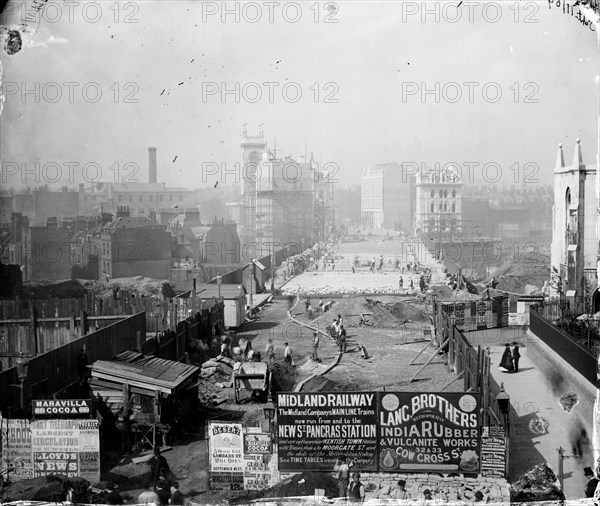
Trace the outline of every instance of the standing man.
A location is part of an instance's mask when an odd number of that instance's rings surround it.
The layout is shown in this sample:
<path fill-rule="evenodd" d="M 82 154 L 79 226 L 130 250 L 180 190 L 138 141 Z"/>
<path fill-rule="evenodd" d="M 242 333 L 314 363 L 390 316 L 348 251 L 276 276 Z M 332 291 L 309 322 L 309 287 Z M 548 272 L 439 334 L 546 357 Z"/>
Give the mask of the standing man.
<path fill-rule="evenodd" d="M 154 486 L 155 491 L 161 475 L 168 474 L 170 470 L 168 463 L 165 457 L 160 454 L 160 449 L 157 445 L 154 448 L 154 455 L 149 462 L 150 466 L 151 480 Z"/>
<path fill-rule="evenodd" d="M 274 349 L 273 338 L 271 337 L 270 336 L 268 344 L 266 346 L 265 353 L 268 359 L 268 363 L 271 364 L 274 362 L 275 353 Z"/>
<path fill-rule="evenodd" d="M 511 344 L 514 346 L 513 351 L 514 373 L 518 372 L 518 366 L 520 357 L 521 357 L 518 344 L 514 342 Z"/>
<path fill-rule="evenodd" d="M 338 473 L 337 477 L 338 481 L 339 497 L 347 497 L 349 482 L 350 465 L 348 464 L 345 456 L 341 456 L 337 461 L 334 467 L 334 471 Z"/>
<path fill-rule="evenodd" d="M 313 335 L 313 340 L 312 344 L 313 348 L 313 360 L 319 362 L 318 356 L 319 336 L 318 332 L 314 330 Z"/>
<path fill-rule="evenodd" d="M 404 281 L 402 276 L 400 276 L 399 283 L 399 288 L 401 292 L 403 289 L 403 285 Z"/>
<path fill-rule="evenodd" d="M 346 351 L 347 346 L 346 331 L 342 324 L 339 327 L 339 344 L 340 352 L 345 353 Z"/>
<path fill-rule="evenodd" d="M 351 502 L 364 502 L 365 496 L 365 490 L 364 486 L 360 481 L 360 473 L 354 472 L 352 475 L 353 480 L 348 486 L 348 497 Z"/>
<path fill-rule="evenodd" d="M 290 364 L 290 366 L 293 362 L 292 355 L 292 350 L 288 342 L 285 342 L 284 345 L 285 346 L 284 351 L 284 361 Z"/>

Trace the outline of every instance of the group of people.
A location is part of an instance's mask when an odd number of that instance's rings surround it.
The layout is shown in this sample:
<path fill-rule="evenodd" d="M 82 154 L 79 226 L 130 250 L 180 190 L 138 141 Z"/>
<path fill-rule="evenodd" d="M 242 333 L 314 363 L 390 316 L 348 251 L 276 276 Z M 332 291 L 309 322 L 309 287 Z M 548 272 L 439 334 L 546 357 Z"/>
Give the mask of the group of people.
<path fill-rule="evenodd" d="M 341 353 L 345 353 L 347 349 L 347 333 L 344 327 L 343 322 L 343 318 L 340 313 L 335 319 L 334 317 L 332 324 L 330 328 L 330 334 L 335 340 Z"/>
<path fill-rule="evenodd" d="M 498 368 L 504 372 L 518 372 L 519 366 L 519 361 L 521 357 L 518 344 L 516 342 L 512 342 L 513 348 L 511 353 L 510 344 L 506 343 L 504 351 Z"/>
<path fill-rule="evenodd" d="M 146 489 L 138 497 L 137 504 L 153 504 L 157 506 L 180 505 L 184 505 L 184 497 L 179 488 L 179 484 L 171 478 L 171 472 L 167 460 L 161 453 L 159 448 L 155 446 L 153 457 L 149 460 L 150 470 L 150 474 Z"/>

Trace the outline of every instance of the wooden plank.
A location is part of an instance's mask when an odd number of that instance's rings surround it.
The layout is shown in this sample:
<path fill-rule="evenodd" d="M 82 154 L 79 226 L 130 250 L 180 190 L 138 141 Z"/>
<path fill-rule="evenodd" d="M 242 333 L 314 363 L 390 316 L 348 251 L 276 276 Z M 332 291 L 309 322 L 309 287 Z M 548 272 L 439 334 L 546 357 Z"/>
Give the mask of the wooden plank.
<path fill-rule="evenodd" d="M 139 380 L 128 380 L 130 386 L 136 386 L 148 390 L 153 391 L 159 391 L 168 394 L 172 394 L 172 388 L 160 385 L 156 385 L 151 383 L 147 383 Z M 105 375 L 101 373 L 94 373 L 98 378 L 105 379 L 115 381 L 115 378 L 109 375 Z"/>

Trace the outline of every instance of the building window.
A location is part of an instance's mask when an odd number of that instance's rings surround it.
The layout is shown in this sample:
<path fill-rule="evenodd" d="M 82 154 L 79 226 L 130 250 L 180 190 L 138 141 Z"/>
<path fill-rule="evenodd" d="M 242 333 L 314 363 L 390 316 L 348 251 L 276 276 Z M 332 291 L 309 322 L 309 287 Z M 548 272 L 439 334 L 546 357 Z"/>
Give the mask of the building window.
<path fill-rule="evenodd" d="M 433 202 L 430 206 L 430 212 L 432 212 L 433 214 L 434 210 L 434 205 Z"/>
<path fill-rule="evenodd" d="M 452 211 L 454 214 L 455 210 L 455 204 L 452 204 Z"/>
<path fill-rule="evenodd" d="M 169 201 L 173 201 L 173 195 L 169 195 Z"/>
<path fill-rule="evenodd" d="M 456 190 L 453 190 L 452 193 L 452 197 L 455 198 L 456 196 Z"/>
<path fill-rule="evenodd" d="M 159 195 L 159 201 L 162 202 L 163 200 L 163 195 Z"/>
<path fill-rule="evenodd" d="M 149 201 L 152 202 L 153 202 L 153 195 L 149 195 Z"/>
<path fill-rule="evenodd" d="M 430 193 L 430 197 L 433 198 L 434 198 L 434 194 L 435 195 L 433 188 Z"/>
<path fill-rule="evenodd" d="M 123 200 L 123 195 L 119 194 L 118 199 L 119 202 L 122 202 Z"/>
<path fill-rule="evenodd" d="M 444 198 L 447 198 L 448 194 L 447 190 L 444 190 Z"/>
<path fill-rule="evenodd" d="M 130 194 L 128 197 L 129 197 L 129 202 L 133 202 L 133 195 Z"/>
<path fill-rule="evenodd" d="M 443 192 L 440 188 L 439 193 L 439 197 L 442 198 L 443 196 Z"/>

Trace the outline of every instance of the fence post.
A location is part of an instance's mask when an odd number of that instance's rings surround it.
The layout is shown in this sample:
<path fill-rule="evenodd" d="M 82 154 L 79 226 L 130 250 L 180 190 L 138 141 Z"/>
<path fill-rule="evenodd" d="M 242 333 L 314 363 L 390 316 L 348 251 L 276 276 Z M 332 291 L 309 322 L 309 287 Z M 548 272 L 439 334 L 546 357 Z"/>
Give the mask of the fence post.
<path fill-rule="evenodd" d="M 37 312 L 37 308 L 33 304 L 31 300 L 29 303 L 31 326 L 31 331 L 33 339 L 34 354 L 36 357 L 39 353 L 38 327 Z"/>
<path fill-rule="evenodd" d="M 141 331 L 137 330 L 139 331 L 136 331 L 136 343 L 137 351 L 141 353 L 142 351 L 142 346 Z"/>

